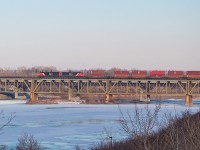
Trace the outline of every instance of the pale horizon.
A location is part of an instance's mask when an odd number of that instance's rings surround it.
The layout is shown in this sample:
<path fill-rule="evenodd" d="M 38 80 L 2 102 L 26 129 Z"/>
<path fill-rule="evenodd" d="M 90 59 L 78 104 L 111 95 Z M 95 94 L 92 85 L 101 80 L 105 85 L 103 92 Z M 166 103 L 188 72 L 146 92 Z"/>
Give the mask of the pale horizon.
<path fill-rule="evenodd" d="M 85 0 L 84 2 L 80 0 L 75 1 L 61 0 L 57 1 L 51 0 L 29 0 L 31 1 L 22 0 L 16 1 L 13 0 L 9 1 L 0 1 L 0 47 L 1 53 L 0 68 L 10 68 L 42 66 L 54 66 L 60 70 L 71 69 L 95 69 L 99 68 L 108 69 L 115 67 L 129 70 L 133 69 L 148 70 L 200 70 L 200 67 L 198 63 L 200 52 L 200 1 L 195 0 L 189 1 L 176 0 L 162 1 L 155 0 L 151 1 L 146 0 L 142 1 L 130 0 L 125 1 L 115 0 L 105 0 L 101 1 Z"/>

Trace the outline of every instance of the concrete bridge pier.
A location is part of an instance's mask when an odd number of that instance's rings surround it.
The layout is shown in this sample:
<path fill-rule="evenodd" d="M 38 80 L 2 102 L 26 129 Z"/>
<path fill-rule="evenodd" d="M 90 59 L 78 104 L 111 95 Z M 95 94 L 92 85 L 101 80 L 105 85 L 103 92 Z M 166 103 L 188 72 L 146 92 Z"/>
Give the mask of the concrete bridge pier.
<path fill-rule="evenodd" d="M 68 92 L 68 100 L 72 100 L 73 95 L 72 90 L 73 89 L 69 89 Z"/>
<path fill-rule="evenodd" d="M 112 94 L 106 94 L 106 103 L 107 103 L 112 100 Z"/>
<path fill-rule="evenodd" d="M 31 93 L 30 96 L 30 101 L 37 101 L 38 99 L 38 95 L 34 93 Z"/>
<path fill-rule="evenodd" d="M 26 98 L 26 96 L 20 93 L 19 95 L 19 92 L 15 92 L 14 95 L 15 99 L 21 99 L 25 100 Z"/>
<path fill-rule="evenodd" d="M 70 89 L 68 91 L 68 100 L 71 101 L 81 100 L 80 95 L 81 94 L 77 94 L 73 93 L 73 91 L 74 90 Z"/>
<path fill-rule="evenodd" d="M 140 93 L 140 101 L 145 102 L 150 102 L 150 94 L 144 95 L 146 94 L 143 94 L 142 90 Z"/>
<path fill-rule="evenodd" d="M 150 102 L 150 94 L 147 94 L 146 102 Z"/>
<path fill-rule="evenodd" d="M 192 95 L 188 94 L 186 94 L 185 99 L 185 105 L 187 106 L 191 106 L 193 104 L 192 101 Z"/>

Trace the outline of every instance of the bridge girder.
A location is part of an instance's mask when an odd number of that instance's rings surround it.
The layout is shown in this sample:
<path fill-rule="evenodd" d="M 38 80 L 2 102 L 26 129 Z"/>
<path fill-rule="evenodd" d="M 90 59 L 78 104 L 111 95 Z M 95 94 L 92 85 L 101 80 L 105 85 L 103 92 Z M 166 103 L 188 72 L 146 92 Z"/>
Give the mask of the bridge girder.
<path fill-rule="evenodd" d="M 8 92 L 15 91 L 23 93 L 42 94 L 66 94 L 70 92 L 77 94 L 95 94 L 126 95 L 131 95 L 136 96 L 145 95 L 149 95 L 157 97 L 166 97 L 164 96 L 171 97 L 180 96 L 184 97 L 186 95 L 192 95 L 200 97 L 200 80 L 176 79 L 82 79 L 78 78 L 74 79 L 61 79 L 31 78 L 0 78 L 0 92 Z"/>

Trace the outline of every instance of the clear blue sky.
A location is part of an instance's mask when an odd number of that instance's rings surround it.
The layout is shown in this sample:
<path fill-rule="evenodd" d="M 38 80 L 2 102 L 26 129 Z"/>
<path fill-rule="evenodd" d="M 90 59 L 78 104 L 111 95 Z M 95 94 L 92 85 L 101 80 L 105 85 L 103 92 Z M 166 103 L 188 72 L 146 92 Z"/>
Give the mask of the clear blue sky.
<path fill-rule="evenodd" d="M 117 67 L 128 69 L 136 68 L 139 69 L 159 69 L 196 70 L 200 70 L 200 0 L 105 0 L 0 0 L 0 67 L 7 67 L 14 68 L 22 66 L 30 67 L 35 66 L 55 66 L 61 69 L 65 69 L 69 68 L 76 69 L 108 68 Z"/>

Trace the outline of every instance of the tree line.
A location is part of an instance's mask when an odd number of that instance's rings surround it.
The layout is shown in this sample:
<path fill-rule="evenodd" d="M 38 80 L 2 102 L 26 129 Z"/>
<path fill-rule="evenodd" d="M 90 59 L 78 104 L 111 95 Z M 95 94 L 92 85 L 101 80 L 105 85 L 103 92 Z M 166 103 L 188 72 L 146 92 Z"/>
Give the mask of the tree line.
<path fill-rule="evenodd" d="M 38 72 L 43 71 L 58 71 L 58 69 L 56 67 L 52 66 L 36 66 L 34 67 L 19 67 L 15 69 L 7 68 L 0 68 L 0 74 L 1 78 L 3 76 L 35 76 Z"/>
<path fill-rule="evenodd" d="M 114 74 L 112 73 L 116 70 L 125 70 L 120 68 L 115 67 L 107 70 L 102 68 L 100 69 L 87 69 L 79 70 L 71 69 L 59 70 L 57 67 L 53 66 L 40 66 L 28 67 L 22 66 L 24 67 L 19 67 L 15 69 L 11 68 L 0 68 L 0 77 L 9 76 L 7 77 L 18 76 L 22 76 L 33 77 L 37 75 L 37 73 L 44 71 L 45 72 L 51 72 L 64 71 L 62 72 L 69 71 L 81 71 L 85 73 L 89 72 L 91 70 L 106 70 L 108 74 Z"/>

